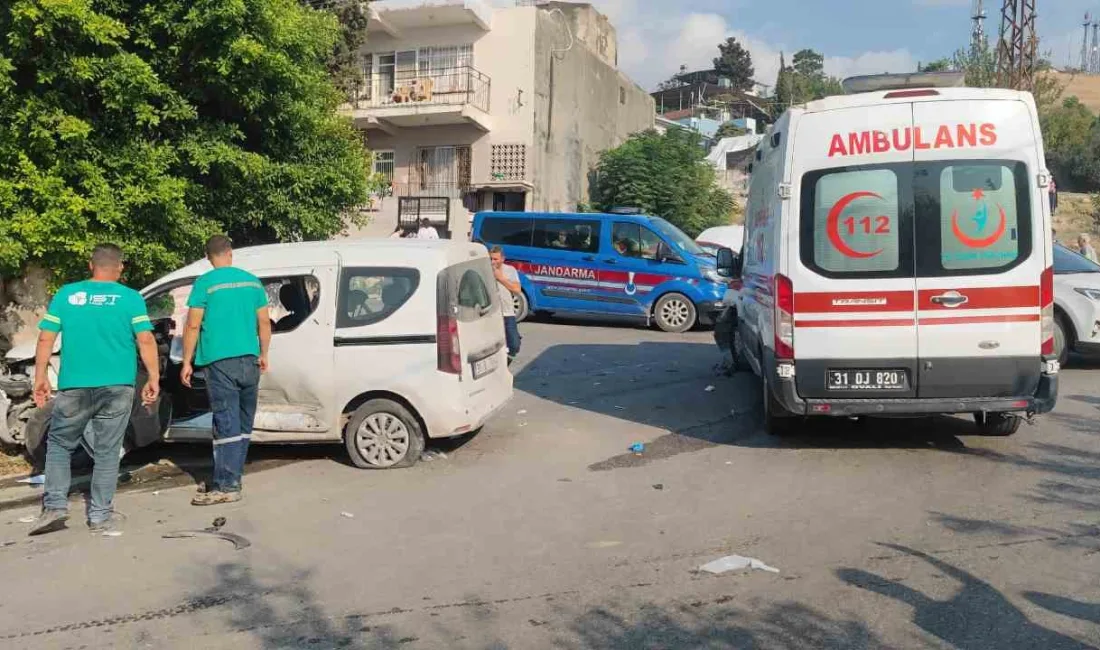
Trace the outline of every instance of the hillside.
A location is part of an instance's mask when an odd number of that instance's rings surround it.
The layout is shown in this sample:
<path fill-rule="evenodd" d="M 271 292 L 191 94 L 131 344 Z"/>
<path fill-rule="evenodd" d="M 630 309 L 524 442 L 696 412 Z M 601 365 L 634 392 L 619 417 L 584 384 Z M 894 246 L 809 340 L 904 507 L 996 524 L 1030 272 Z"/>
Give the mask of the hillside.
<path fill-rule="evenodd" d="M 1100 75 L 1073 75 L 1065 73 L 1055 73 L 1059 81 L 1066 85 L 1064 97 L 1075 95 L 1094 112 L 1100 113 Z"/>

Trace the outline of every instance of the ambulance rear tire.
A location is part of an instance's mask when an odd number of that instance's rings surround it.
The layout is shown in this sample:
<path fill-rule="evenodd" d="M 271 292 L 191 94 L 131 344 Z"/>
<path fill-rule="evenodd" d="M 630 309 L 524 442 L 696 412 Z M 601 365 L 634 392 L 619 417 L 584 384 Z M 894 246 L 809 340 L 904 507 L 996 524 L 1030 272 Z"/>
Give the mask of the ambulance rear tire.
<path fill-rule="evenodd" d="M 772 392 L 766 374 L 762 378 L 763 408 L 763 419 L 764 429 L 767 434 L 777 437 L 783 437 L 791 435 L 793 431 L 794 417 L 783 417 L 782 410 Z"/>
<path fill-rule="evenodd" d="M 982 435 L 1006 437 L 1015 434 L 1018 430 L 1022 421 L 1021 417 L 1017 415 L 1002 413 L 977 413 L 974 415 L 977 426 Z"/>
<path fill-rule="evenodd" d="M 517 294 L 513 294 L 513 303 L 514 311 L 517 323 L 526 320 L 530 314 L 529 303 L 524 293 L 521 292 Z"/>
<path fill-rule="evenodd" d="M 683 333 L 692 329 L 697 321 L 697 311 L 693 302 L 685 295 L 678 293 L 670 293 L 661 297 L 654 306 L 653 316 L 659 328 L 663 331 L 671 333 Z"/>

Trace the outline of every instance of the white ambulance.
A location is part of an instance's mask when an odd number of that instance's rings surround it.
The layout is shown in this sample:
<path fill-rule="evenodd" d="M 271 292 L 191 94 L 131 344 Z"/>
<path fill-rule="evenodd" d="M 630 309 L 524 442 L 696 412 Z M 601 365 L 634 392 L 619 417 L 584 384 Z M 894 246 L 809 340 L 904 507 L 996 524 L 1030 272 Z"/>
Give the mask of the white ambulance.
<path fill-rule="evenodd" d="M 1052 236 L 1042 138 L 1033 99 L 1029 93 L 961 87 L 960 76 L 937 74 L 864 77 L 846 81 L 848 94 L 793 107 L 779 119 L 757 150 L 746 213 L 746 236 L 740 261 L 726 249 L 720 254 L 719 269 L 744 278 L 738 306 L 737 358 L 761 377 L 766 427 L 773 434 L 787 433 L 809 416 L 972 414 L 982 434 L 1012 435 L 1023 417 L 1051 411 L 1057 398 L 1057 364 L 1054 347 Z"/>

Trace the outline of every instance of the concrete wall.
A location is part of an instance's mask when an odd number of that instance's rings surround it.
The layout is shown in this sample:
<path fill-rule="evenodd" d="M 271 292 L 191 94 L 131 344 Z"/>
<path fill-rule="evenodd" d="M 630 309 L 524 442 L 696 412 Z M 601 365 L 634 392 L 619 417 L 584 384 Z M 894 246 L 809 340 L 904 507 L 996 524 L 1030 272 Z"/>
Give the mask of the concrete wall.
<path fill-rule="evenodd" d="M 564 25 L 591 25 L 599 23 L 598 13 L 589 6 L 556 3 L 569 20 L 563 22 L 561 14 L 539 10 L 534 40 L 536 95 L 534 118 L 535 148 L 529 158 L 533 167 L 535 188 L 531 203 L 534 210 L 570 211 L 589 200 L 589 174 L 597 163 L 601 152 L 621 144 L 630 134 L 652 128 L 654 123 L 654 106 L 652 97 L 608 62 L 607 57 L 589 48 L 584 40 L 576 39 L 570 51 L 555 53 L 551 65 L 552 49 L 564 49 L 569 43 L 569 35 Z M 614 51 L 617 45 L 613 41 L 607 45 L 608 51 Z"/>

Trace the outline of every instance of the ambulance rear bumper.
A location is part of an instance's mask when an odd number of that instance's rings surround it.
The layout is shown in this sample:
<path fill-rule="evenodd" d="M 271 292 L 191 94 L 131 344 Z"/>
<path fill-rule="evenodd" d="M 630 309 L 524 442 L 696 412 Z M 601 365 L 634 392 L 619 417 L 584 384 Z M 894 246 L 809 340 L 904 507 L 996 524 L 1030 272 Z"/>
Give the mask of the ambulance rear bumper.
<path fill-rule="evenodd" d="M 1012 412 L 1042 414 L 1053 411 L 1058 395 L 1058 374 L 1042 374 L 1035 394 L 1008 398 L 952 398 L 856 399 L 803 399 L 798 395 L 794 379 L 775 378 L 774 394 L 777 401 L 792 416 L 827 416 L 846 417 L 862 415 L 923 415 L 992 412 Z"/>

